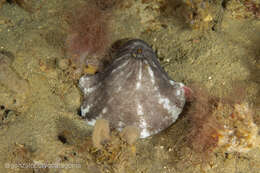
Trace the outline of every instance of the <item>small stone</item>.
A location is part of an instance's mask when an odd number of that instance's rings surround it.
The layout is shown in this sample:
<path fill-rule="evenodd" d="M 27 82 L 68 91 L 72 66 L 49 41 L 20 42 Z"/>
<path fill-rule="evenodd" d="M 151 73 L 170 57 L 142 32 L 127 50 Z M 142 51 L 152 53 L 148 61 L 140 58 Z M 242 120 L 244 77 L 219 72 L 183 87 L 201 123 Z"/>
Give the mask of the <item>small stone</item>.
<path fill-rule="evenodd" d="M 102 143 L 103 145 L 106 141 L 110 140 L 110 135 L 109 122 L 106 120 L 102 119 L 98 119 L 95 124 L 94 129 L 92 136 L 92 140 L 94 147 L 99 148 L 97 149 L 101 149 L 102 147 Z"/>
<path fill-rule="evenodd" d="M 129 145 L 133 145 L 137 140 L 140 136 L 140 131 L 137 127 L 133 126 L 128 126 L 124 128 L 120 134 L 121 138 L 125 140 Z"/>
<path fill-rule="evenodd" d="M 63 58 L 64 59 L 59 59 L 58 62 L 58 67 L 63 70 L 66 70 L 69 66 L 69 59 Z"/>

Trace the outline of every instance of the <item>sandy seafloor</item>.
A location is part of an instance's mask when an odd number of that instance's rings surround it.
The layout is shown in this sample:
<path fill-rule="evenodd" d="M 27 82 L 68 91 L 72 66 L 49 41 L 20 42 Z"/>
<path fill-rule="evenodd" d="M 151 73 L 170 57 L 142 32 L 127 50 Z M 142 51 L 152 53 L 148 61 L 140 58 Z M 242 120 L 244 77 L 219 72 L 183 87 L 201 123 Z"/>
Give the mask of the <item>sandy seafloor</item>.
<path fill-rule="evenodd" d="M 100 156 L 93 150 L 90 138 L 92 129 L 77 115 L 82 97 L 75 81 L 71 80 L 64 70 L 57 66 L 55 62 L 67 57 L 64 49 L 67 35 L 66 11 L 77 3 L 85 3 L 85 1 L 53 0 L 28 1 L 33 10 L 31 13 L 17 5 L 5 3 L 0 10 L 0 55 L 10 58 L 9 66 L 11 70 L 7 78 L 0 75 L 0 101 L 1 105 L 0 134 L 0 173 L 10 172 L 53 173 L 59 172 L 74 173 L 122 172 L 153 173 L 196 173 L 200 172 L 217 173 L 260 173 L 260 150 L 258 146 L 246 153 L 215 153 L 210 163 L 203 166 L 201 162 L 195 160 L 187 147 L 181 144 L 186 125 L 185 117 L 180 119 L 168 129 L 157 135 L 138 141 L 128 156 L 126 150 L 130 148 L 125 146 L 115 153 L 121 153 L 120 158 L 109 155 Z M 245 98 L 256 111 L 254 118 L 256 125 L 260 127 L 259 101 L 260 67 L 259 61 L 260 55 L 260 20 L 249 18 L 237 18 L 232 15 L 232 11 L 223 9 L 214 29 L 192 29 L 184 22 L 173 16 L 166 16 L 156 11 L 156 7 L 151 8 L 137 0 L 130 3 L 129 7 L 113 9 L 112 26 L 113 42 L 125 38 L 139 38 L 145 40 L 156 50 L 162 64 L 171 77 L 188 85 L 194 82 L 206 87 L 212 95 L 223 97 L 232 93 L 234 85 L 242 88 L 245 93 Z M 64 164 L 78 163 L 82 168 L 56 169 L 30 169 L 15 165 L 17 163 L 31 164 L 40 163 L 45 164 L 49 163 Z M 239 93 L 233 93 L 232 98 L 239 97 Z M 7 168 L 8 164 L 12 166 L 18 166 L 15 168 Z M 7 75 L 1 68 L 0 73 Z"/>

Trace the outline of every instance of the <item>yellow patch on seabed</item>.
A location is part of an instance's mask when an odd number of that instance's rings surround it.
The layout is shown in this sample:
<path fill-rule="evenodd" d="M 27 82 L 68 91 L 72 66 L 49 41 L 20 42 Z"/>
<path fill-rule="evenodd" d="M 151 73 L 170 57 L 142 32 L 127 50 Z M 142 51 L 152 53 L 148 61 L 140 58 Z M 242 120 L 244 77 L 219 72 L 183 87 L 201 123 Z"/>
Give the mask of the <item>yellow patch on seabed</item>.
<path fill-rule="evenodd" d="M 87 74 L 94 74 L 98 71 L 98 67 L 96 66 L 94 66 L 89 64 L 88 66 L 84 68 L 84 73 Z"/>
<path fill-rule="evenodd" d="M 131 151 L 135 156 L 136 152 L 136 147 L 137 146 L 133 145 L 131 147 Z"/>

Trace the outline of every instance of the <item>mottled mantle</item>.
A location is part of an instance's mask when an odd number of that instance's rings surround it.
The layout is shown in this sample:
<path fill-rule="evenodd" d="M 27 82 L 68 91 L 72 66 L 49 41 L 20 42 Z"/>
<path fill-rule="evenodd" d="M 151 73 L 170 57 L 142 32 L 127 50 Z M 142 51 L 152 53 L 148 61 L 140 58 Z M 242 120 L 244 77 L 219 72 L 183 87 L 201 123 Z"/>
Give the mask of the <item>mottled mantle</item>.
<path fill-rule="evenodd" d="M 156 55 L 150 46 L 142 40 L 135 39 L 127 42 L 119 49 L 113 62 L 104 71 L 94 75 L 86 75 L 80 78 L 79 85 L 84 94 L 84 99 L 81 108 L 82 116 L 85 117 L 89 125 L 94 125 L 97 119 L 102 118 L 108 120 L 110 124 L 110 127 L 115 128 L 121 131 L 125 127 L 131 125 L 135 126 L 140 129 L 140 137 L 144 138 L 157 133 L 168 127 L 175 122 L 182 110 L 185 103 L 184 85 L 170 79 L 170 78 L 160 65 Z"/>

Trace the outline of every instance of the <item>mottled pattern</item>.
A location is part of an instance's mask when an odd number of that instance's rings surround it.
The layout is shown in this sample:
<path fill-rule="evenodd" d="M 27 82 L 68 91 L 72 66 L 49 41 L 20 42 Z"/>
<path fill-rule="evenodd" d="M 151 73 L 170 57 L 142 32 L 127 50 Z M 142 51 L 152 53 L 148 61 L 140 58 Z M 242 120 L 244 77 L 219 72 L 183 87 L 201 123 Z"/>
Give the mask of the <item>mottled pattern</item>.
<path fill-rule="evenodd" d="M 162 68 L 159 63 L 156 56 L 151 47 L 142 40 L 135 39 L 129 41 L 117 52 L 115 60 L 104 71 L 94 75 L 86 75 L 80 78 L 79 85 L 84 94 L 84 99 L 81 108 L 82 116 L 85 117 L 89 125 L 94 125 L 96 120 L 97 119 L 102 118 L 108 120 L 110 124 L 110 127 L 115 128 L 121 131 L 125 126 L 132 125 L 138 127 L 141 133 L 139 137 L 144 138 L 157 133 L 168 127 L 174 122 L 175 122 L 182 110 L 185 103 L 184 89 L 184 85 L 171 80 L 167 74 Z"/>

